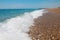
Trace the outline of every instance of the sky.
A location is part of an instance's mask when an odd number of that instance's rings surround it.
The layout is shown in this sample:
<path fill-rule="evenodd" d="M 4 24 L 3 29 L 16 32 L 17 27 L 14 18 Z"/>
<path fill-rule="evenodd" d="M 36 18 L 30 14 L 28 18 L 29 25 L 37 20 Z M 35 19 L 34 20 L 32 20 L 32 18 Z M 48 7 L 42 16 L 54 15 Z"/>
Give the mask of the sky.
<path fill-rule="evenodd" d="M 0 9 L 16 9 L 14 8 L 18 9 L 21 8 L 19 9 L 24 8 L 53 8 L 60 7 L 60 0 L 0 0 Z"/>

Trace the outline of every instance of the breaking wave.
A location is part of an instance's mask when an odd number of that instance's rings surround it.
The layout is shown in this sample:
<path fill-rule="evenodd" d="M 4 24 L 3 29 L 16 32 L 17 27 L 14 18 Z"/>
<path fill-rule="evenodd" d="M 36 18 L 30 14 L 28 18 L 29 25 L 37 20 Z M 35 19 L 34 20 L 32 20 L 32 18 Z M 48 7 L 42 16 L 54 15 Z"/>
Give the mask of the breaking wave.
<path fill-rule="evenodd" d="M 0 23 L 0 40 L 31 40 L 31 39 L 27 33 L 25 33 L 29 31 L 29 27 L 31 27 L 31 25 L 35 25 L 32 23 L 34 23 L 34 19 L 39 17 L 40 15 L 41 17 L 44 12 L 44 9 L 41 10 L 36 10 L 32 12 L 27 13 L 29 12 L 24 13 L 24 15 L 15 17 L 10 19 L 5 20 L 5 21 Z"/>

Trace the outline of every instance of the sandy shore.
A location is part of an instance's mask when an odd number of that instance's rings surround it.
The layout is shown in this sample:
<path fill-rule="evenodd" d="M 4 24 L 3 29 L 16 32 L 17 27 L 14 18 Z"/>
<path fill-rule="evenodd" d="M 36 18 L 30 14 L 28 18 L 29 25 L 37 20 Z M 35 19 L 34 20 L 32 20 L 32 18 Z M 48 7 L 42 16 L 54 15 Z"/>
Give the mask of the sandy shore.
<path fill-rule="evenodd" d="M 36 19 L 35 20 L 35 24 L 34 22 L 35 26 L 33 26 L 30 28 L 29 35 L 31 36 L 32 40 L 60 40 L 60 13 L 59 15 L 60 11 L 60 8 L 55 8 L 51 9 L 47 9 L 49 12 L 45 14 L 43 14 L 43 16 Z"/>
<path fill-rule="evenodd" d="M 46 9 L 50 12 L 57 13 L 60 13 L 60 8 L 54 8 L 50 9 Z"/>

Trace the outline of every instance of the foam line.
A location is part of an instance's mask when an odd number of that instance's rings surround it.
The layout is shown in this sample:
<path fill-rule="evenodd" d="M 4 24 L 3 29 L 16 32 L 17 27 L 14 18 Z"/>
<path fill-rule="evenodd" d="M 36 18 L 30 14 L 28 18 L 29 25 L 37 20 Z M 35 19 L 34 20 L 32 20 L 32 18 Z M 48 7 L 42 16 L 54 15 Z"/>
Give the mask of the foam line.
<path fill-rule="evenodd" d="M 0 23 L 0 40 L 31 40 L 31 39 L 27 33 L 25 33 L 29 31 L 29 27 L 30 27 L 35 24 L 32 23 L 34 23 L 34 19 L 39 17 L 40 15 L 41 17 L 44 12 L 44 9 L 41 10 L 36 10 L 32 12 L 28 13 L 24 13 L 24 15 L 22 16 L 18 16 L 14 18 L 8 19 L 2 23 Z"/>

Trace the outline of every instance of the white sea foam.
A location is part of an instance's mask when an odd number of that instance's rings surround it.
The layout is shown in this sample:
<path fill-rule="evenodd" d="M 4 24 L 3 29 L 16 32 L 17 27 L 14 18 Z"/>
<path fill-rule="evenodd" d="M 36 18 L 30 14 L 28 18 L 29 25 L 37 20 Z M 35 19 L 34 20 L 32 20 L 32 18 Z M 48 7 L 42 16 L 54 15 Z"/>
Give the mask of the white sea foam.
<path fill-rule="evenodd" d="M 0 40 L 31 40 L 31 39 L 27 33 L 25 33 L 29 31 L 29 26 L 30 28 L 32 24 L 33 26 L 34 20 L 34 18 L 36 18 L 40 16 L 42 16 L 42 15 L 44 11 L 44 9 L 40 10 L 38 10 L 28 13 L 26 13 L 22 16 L 18 16 L 14 18 L 8 19 L 2 23 L 0 23 Z"/>

